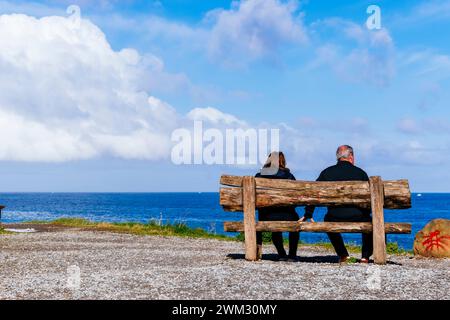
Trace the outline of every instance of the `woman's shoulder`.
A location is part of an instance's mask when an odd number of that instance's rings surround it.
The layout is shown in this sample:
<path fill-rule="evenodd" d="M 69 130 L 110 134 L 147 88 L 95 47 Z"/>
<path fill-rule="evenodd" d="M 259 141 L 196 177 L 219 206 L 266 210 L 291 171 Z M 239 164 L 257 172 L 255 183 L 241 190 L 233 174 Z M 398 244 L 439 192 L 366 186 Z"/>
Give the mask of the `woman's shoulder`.
<path fill-rule="evenodd" d="M 258 172 L 255 176 L 257 178 L 279 179 L 294 180 L 296 180 L 295 176 L 292 174 L 288 168 L 281 168 L 274 174 L 264 174 L 264 172 L 262 171 Z"/>
<path fill-rule="evenodd" d="M 290 170 L 291 169 L 286 168 L 285 170 L 286 170 L 287 179 L 292 180 L 296 180 L 295 176 L 294 176 Z"/>
<path fill-rule="evenodd" d="M 290 169 L 286 168 L 280 168 L 277 175 L 278 175 L 280 179 L 295 180 L 296 180 L 295 176 L 291 173 Z"/>

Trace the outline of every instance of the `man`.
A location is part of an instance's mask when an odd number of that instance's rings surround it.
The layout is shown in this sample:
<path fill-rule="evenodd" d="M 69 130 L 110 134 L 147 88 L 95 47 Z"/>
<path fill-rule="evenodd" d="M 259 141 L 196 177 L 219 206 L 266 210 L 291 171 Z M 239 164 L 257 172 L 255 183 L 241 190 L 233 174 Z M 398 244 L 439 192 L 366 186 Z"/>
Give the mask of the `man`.
<path fill-rule="evenodd" d="M 338 148 L 336 154 L 337 160 L 337 164 L 326 169 L 321 173 L 317 181 L 370 181 L 366 172 L 355 166 L 354 152 L 352 146 L 344 145 Z M 370 210 L 362 209 L 354 207 L 329 207 L 326 215 L 323 221 L 330 222 L 371 222 Z M 336 252 L 340 259 L 340 263 L 344 263 L 349 259 L 349 255 L 344 243 L 342 236 L 338 233 L 327 233 L 328 236 Z M 373 251 L 373 245 L 372 234 L 362 234 L 362 256 L 361 263 L 368 263 Z M 305 216 L 299 221 L 304 221 L 308 219 L 312 219 L 315 206 L 309 206 L 305 208 Z"/>

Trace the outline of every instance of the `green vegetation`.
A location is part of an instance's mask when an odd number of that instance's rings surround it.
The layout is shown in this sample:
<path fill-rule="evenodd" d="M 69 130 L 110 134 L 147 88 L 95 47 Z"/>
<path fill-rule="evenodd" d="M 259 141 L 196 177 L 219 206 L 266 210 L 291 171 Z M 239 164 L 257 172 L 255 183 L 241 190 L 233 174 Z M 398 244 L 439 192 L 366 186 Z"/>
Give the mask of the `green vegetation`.
<path fill-rule="evenodd" d="M 413 250 L 406 250 L 400 247 L 399 246 L 397 242 L 388 242 L 386 246 L 386 248 L 387 254 L 396 255 L 402 255 L 413 254 Z M 350 244 L 346 244 L 347 249 L 349 253 L 360 253 L 362 249 L 361 246 L 358 245 L 354 243 L 348 243 Z M 322 242 L 313 244 L 302 243 L 303 246 L 317 246 L 325 248 L 331 250 L 333 250 L 333 246 L 328 242 Z"/>
<path fill-rule="evenodd" d="M 389 242 L 391 243 L 387 243 L 386 248 L 387 246 L 387 253 L 389 254 L 398 255 L 413 254 L 413 250 L 406 250 L 400 247 L 399 246 L 397 242 Z"/>
<path fill-rule="evenodd" d="M 239 233 L 236 237 L 231 237 L 223 235 L 212 234 L 200 228 L 189 228 L 185 223 L 163 224 L 157 220 L 153 220 L 146 224 L 138 223 L 119 223 L 93 222 L 79 218 L 63 218 L 51 222 L 35 221 L 27 222 L 31 224 L 45 224 L 57 226 L 87 229 L 131 234 L 145 236 L 174 236 L 198 238 L 216 239 L 230 241 L 244 241 L 244 233 Z M 411 254 L 412 252 L 399 247 L 398 243 L 387 243 L 387 253 L 395 255 Z M 320 247 L 330 250 L 334 250 L 330 242 L 322 242 L 310 244 L 299 241 L 301 246 Z M 361 253 L 361 247 L 353 243 L 346 244 L 347 248 L 350 253 Z M 263 242 L 267 244 L 271 242 L 271 232 L 263 232 Z M 0 235 L 9 233 L 0 228 Z M 285 239 L 286 244 L 289 239 Z"/>
<path fill-rule="evenodd" d="M 12 234 L 12 233 L 5 230 L 6 229 L 2 227 L 0 223 L 0 235 L 11 234 Z"/>
<path fill-rule="evenodd" d="M 158 221 L 153 220 L 146 224 L 138 223 L 119 223 L 93 222 L 83 219 L 64 218 L 49 222 L 42 222 L 36 221 L 31 223 L 38 224 L 47 224 L 57 226 L 77 228 L 88 229 L 99 231 L 105 231 L 138 235 L 145 236 L 149 235 L 158 236 L 175 236 L 197 238 L 203 238 L 227 240 L 235 240 L 223 235 L 212 234 L 200 228 L 191 228 L 182 223 L 168 224 L 162 224 Z"/>
<path fill-rule="evenodd" d="M 0 235 L 12 234 L 9 232 L 5 231 L 3 227 L 0 227 Z"/>
<path fill-rule="evenodd" d="M 267 244 L 272 242 L 271 237 L 271 232 L 262 232 L 263 238 L 263 243 Z M 245 237 L 243 232 L 241 232 L 237 235 L 236 235 L 235 239 L 239 241 L 244 242 L 245 241 Z M 287 242 L 286 238 L 285 241 L 286 242 Z"/>
<path fill-rule="evenodd" d="M 354 257 L 350 257 L 347 261 L 346 263 L 348 264 L 352 264 L 359 263 L 359 259 L 358 259 Z"/>

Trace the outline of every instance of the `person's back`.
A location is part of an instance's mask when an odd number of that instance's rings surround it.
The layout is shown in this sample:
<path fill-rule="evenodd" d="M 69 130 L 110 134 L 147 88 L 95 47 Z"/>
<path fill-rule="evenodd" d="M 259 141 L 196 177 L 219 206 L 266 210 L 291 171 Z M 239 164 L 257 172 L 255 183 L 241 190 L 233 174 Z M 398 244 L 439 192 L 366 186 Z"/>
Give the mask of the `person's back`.
<path fill-rule="evenodd" d="M 353 148 L 347 145 L 339 147 L 336 153 L 338 163 L 322 171 L 317 181 L 369 181 L 369 177 L 365 171 L 359 168 L 354 165 L 354 155 Z M 371 222 L 370 209 L 363 209 L 355 207 L 329 207 L 326 215 L 323 221 L 330 222 Z M 349 255 L 341 235 L 338 233 L 327 233 L 328 236 L 337 254 L 342 262 L 347 260 Z M 362 257 L 361 262 L 367 263 L 373 251 L 372 234 L 362 234 Z M 312 219 L 315 208 L 314 206 L 309 206 L 305 208 L 305 214 L 301 221 Z"/>
<path fill-rule="evenodd" d="M 369 181 L 369 178 L 366 172 L 348 161 L 339 161 L 337 164 L 326 169 L 321 173 L 317 181 Z M 330 207 L 327 214 L 328 218 L 327 221 L 339 220 L 344 219 L 348 221 L 355 220 L 360 221 L 362 217 L 366 217 L 370 216 L 370 210 L 364 210 L 359 208 L 353 207 Z"/>
<path fill-rule="evenodd" d="M 261 221 L 294 221 L 298 220 L 298 216 L 293 206 L 285 207 L 274 207 L 262 208 L 258 209 L 259 217 Z M 296 180 L 294 176 L 288 168 L 279 168 L 277 172 L 272 175 L 268 173 L 266 174 L 262 171 L 256 174 L 256 178 L 276 179 L 285 180 Z"/>
<path fill-rule="evenodd" d="M 276 179 L 295 180 L 294 176 L 286 166 L 286 160 L 282 152 L 272 152 L 269 156 L 266 163 L 260 172 L 256 174 L 256 178 Z M 279 260 L 297 261 L 297 251 L 299 239 L 299 232 L 289 232 L 289 256 L 285 251 L 283 243 L 283 236 L 281 232 L 272 232 L 272 241 L 277 250 Z M 290 206 L 285 207 L 271 207 L 258 209 L 258 216 L 260 221 L 297 221 L 299 217 L 294 207 Z M 262 251 L 262 243 L 263 241 L 261 232 L 257 232 L 257 242 L 259 255 Z"/>

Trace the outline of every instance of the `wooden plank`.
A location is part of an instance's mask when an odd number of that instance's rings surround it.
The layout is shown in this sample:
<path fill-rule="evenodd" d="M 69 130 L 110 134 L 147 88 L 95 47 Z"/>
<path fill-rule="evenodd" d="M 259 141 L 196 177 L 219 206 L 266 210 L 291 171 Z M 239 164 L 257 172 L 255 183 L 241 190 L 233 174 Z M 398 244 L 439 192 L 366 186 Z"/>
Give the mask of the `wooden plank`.
<path fill-rule="evenodd" d="M 409 184 L 408 180 L 403 179 L 403 180 L 386 181 L 382 181 L 384 192 L 384 208 L 389 209 L 406 209 L 411 208 L 411 193 Z"/>
<path fill-rule="evenodd" d="M 304 205 L 331 206 L 342 206 L 346 205 L 357 206 L 369 206 L 370 202 L 370 197 L 369 193 L 365 194 L 352 194 L 351 192 L 343 193 L 338 192 L 332 193 L 321 189 L 305 191 L 301 190 L 260 189 L 256 189 L 256 204 L 257 208 L 261 208 L 273 206 L 300 206 Z M 242 188 L 220 188 L 220 205 L 227 207 L 242 207 Z"/>
<path fill-rule="evenodd" d="M 384 214 L 383 210 L 384 202 L 384 194 L 383 185 L 381 177 L 371 177 L 370 180 L 371 202 L 372 213 L 373 235 L 373 246 L 374 250 L 373 252 L 374 262 L 381 265 L 386 264 L 386 243 L 384 223 Z"/>
<path fill-rule="evenodd" d="M 223 175 L 222 175 L 220 179 L 220 184 L 226 186 L 238 187 L 242 187 L 242 183 L 243 177 L 241 176 Z"/>
<path fill-rule="evenodd" d="M 370 192 L 366 192 L 362 189 L 345 188 L 343 189 L 329 189 L 313 188 L 315 189 L 303 190 L 260 189 L 256 189 L 256 207 L 259 208 L 274 206 L 302 206 L 306 205 L 325 206 L 351 206 L 365 208 L 370 208 L 371 203 L 370 196 Z M 228 211 L 243 211 L 242 202 L 242 188 L 220 188 L 220 204 Z M 410 198 L 390 198 L 385 204 L 385 208 L 390 209 L 404 209 L 410 207 Z"/>
<path fill-rule="evenodd" d="M 370 208 L 370 187 L 368 182 L 360 181 L 330 182 L 321 182 L 295 181 L 276 179 L 267 179 L 255 178 L 257 193 L 262 189 L 271 189 L 290 190 L 295 192 L 304 194 L 314 198 L 319 202 L 318 197 L 324 198 L 342 197 L 349 198 L 354 197 L 361 198 L 357 201 L 363 202 L 362 207 Z M 408 180 L 397 180 L 393 181 L 384 181 L 385 198 L 384 200 L 386 209 L 406 209 L 411 207 L 411 195 Z M 242 185 L 242 177 L 236 176 L 222 175 L 220 182 L 222 185 L 236 187 L 239 189 Z M 241 195 L 235 193 L 235 198 L 230 199 L 226 198 L 222 202 L 224 206 L 230 207 L 243 206 L 240 202 Z M 284 192 L 278 192 L 278 194 L 284 194 Z M 232 190 L 224 192 L 234 192 Z"/>
<path fill-rule="evenodd" d="M 251 261 L 256 261 L 257 259 L 256 227 L 256 222 L 255 217 L 256 209 L 255 204 L 256 200 L 255 185 L 255 177 L 244 177 L 243 182 L 243 195 L 242 199 L 243 203 L 244 219 L 245 245 L 246 254 L 245 254 L 246 260 Z"/>
<path fill-rule="evenodd" d="M 275 179 L 259 178 L 255 178 L 256 188 L 286 189 L 290 189 L 297 190 L 300 188 L 307 188 L 311 186 L 320 185 L 325 185 L 334 186 L 337 184 L 334 182 L 323 182 L 311 181 L 295 180 Z M 236 187 L 242 187 L 243 176 L 222 175 L 220 179 L 220 184 L 225 186 Z M 347 182 L 343 182 L 347 185 L 359 185 L 362 181 L 349 181 Z"/>
<path fill-rule="evenodd" d="M 315 181 L 293 180 L 276 179 L 256 178 L 255 180 L 256 184 L 256 188 L 290 189 L 296 190 L 300 187 L 304 186 L 325 185 L 336 186 L 336 183 L 340 184 L 341 182 L 345 185 L 359 185 L 362 183 L 368 183 L 363 181 L 352 181 L 330 182 L 319 182 Z M 383 182 L 385 189 L 389 189 L 391 193 L 396 189 L 400 188 L 409 191 L 409 184 L 407 179 L 401 179 L 399 180 L 387 180 Z M 220 184 L 225 186 L 236 187 L 242 187 L 243 176 L 222 175 L 220 179 Z"/>
<path fill-rule="evenodd" d="M 323 233 L 327 232 L 336 233 L 371 233 L 373 229 L 372 223 L 368 222 L 359 223 L 335 222 L 321 222 L 313 223 L 309 222 L 287 221 L 261 221 L 256 223 L 256 231 L 279 232 L 304 232 Z M 403 223 L 385 223 L 385 233 L 394 234 L 411 234 L 411 224 Z M 241 222 L 224 222 L 224 232 L 244 232 L 244 224 Z"/>

